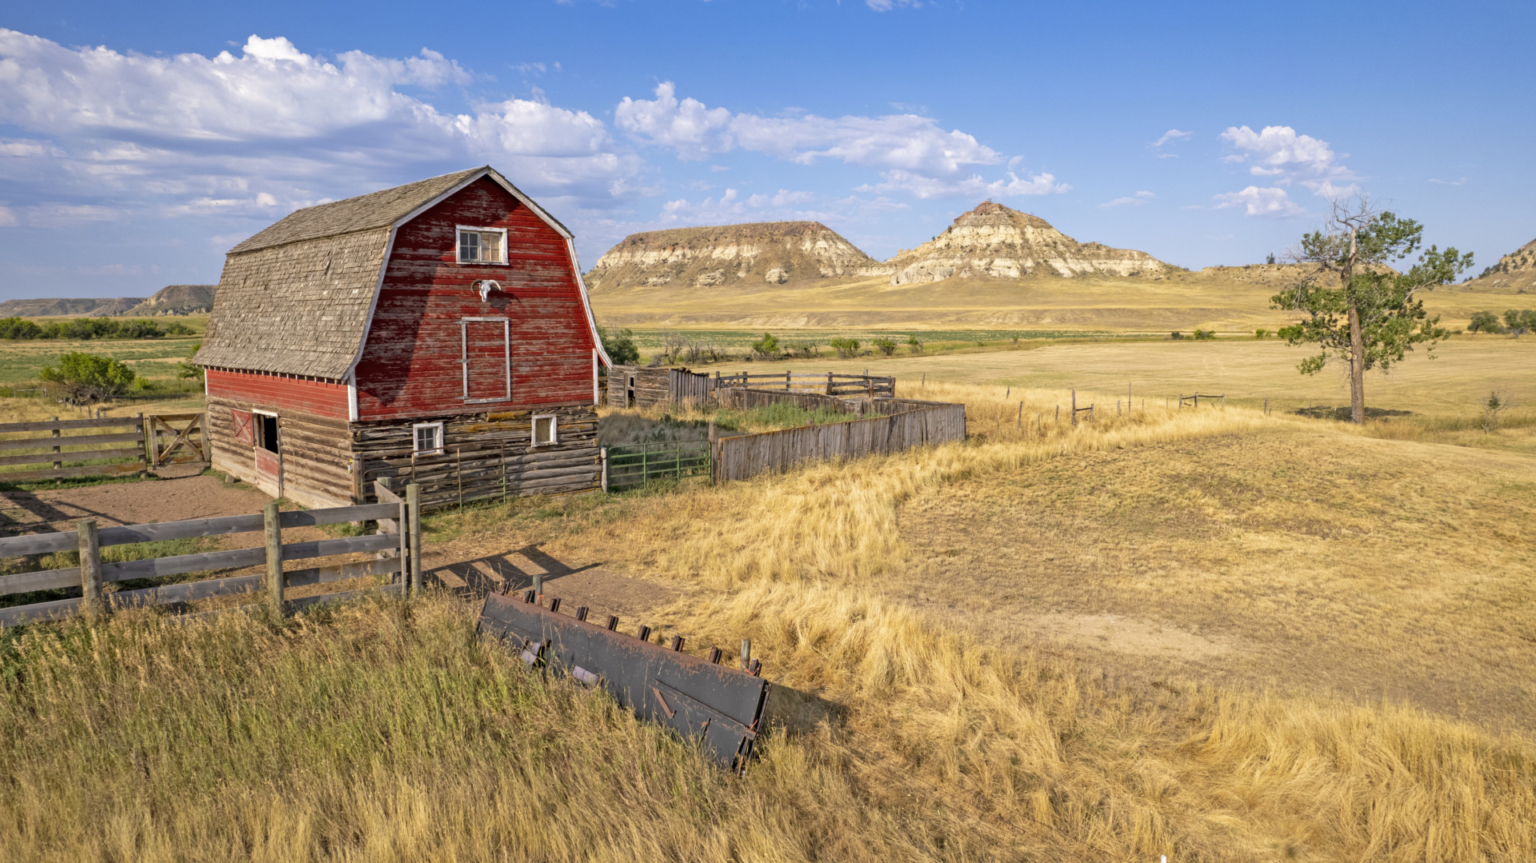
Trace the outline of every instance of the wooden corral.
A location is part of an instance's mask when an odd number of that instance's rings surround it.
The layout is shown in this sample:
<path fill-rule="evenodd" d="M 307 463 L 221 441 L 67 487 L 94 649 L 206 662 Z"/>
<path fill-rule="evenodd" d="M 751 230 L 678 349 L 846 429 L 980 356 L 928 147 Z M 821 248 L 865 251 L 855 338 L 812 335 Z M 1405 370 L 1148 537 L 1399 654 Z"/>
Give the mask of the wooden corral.
<path fill-rule="evenodd" d="M 871 398 L 889 398 L 895 396 L 895 378 L 890 376 L 842 375 L 830 373 L 791 373 L 750 374 L 746 372 L 708 375 L 681 368 L 627 366 L 615 366 L 608 372 L 607 403 L 615 407 L 643 407 L 692 403 L 700 405 L 710 402 L 717 392 L 726 388 L 765 390 L 833 396 L 865 396 Z"/>
<path fill-rule="evenodd" d="M 569 232 L 493 169 L 479 168 L 296 212 L 230 250 L 199 362 L 206 367 L 213 467 L 309 507 L 369 501 L 374 479 L 420 482 L 427 507 L 480 497 L 594 489 L 599 483 L 595 422 L 599 367 L 609 364 L 597 335 Z"/>

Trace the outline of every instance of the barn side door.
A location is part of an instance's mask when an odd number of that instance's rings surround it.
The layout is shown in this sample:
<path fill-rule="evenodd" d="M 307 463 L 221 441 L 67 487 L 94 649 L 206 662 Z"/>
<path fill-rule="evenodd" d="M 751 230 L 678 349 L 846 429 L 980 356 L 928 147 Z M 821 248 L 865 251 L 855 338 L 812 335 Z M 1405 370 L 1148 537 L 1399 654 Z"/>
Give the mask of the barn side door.
<path fill-rule="evenodd" d="M 461 358 L 464 402 L 468 403 L 509 401 L 512 397 L 512 376 L 510 356 L 510 319 L 503 317 L 468 317 L 461 320 Z"/>
<path fill-rule="evenodd" d="M 278 419 L 277 414 L 258 412 L 253 412 L 251 424 L 253 434 L 256 484 L 258 489 L 275 498 L 283 496 L 282 460 L 280 446 Z"/>

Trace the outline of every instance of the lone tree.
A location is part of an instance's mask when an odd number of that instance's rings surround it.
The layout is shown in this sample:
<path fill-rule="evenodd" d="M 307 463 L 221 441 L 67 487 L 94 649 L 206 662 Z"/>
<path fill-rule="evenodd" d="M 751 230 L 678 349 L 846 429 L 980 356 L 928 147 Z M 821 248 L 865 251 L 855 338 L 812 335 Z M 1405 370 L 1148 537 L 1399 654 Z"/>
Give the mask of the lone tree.
<path fill-rule="evenodd" d="M 136 379 L 134 371 L 118 360 L 82 352 L 72 352 L 61 355 L 57 366 L 47 366 L 40 371 L 39 377 L 44 381 L 55 386 L 62 400 L 70 404 L 80 405 L 109 400 L 126 392 Z"/>
<path fill-rule="evenodd" d="M 1291 345 L 1316 344 L 1321 352 L 1302 361 L 1298 367 L 1302 374 L 1316 374 L 1335 356 L 1348 364 L 1351 395 L 1351 420 L 1357 424 L 1365 422 L 1364 371 L 1377 367 L 1384 372 L 1421 342 L 1429 349 L 1448 334 L 1437 317 L 1429 317 L 1417 292 L 1451 282 L 1472 264 L 1472 255 L 1429 247 L 1406 273 L 1392 272 L 1387 265 L 1407 258 L 1421 246 L 1422 225 L 1373 208 L 1367 197 L 1336 201 L 1323 229 L 1304 235 L 1298 248 L 1291 252 L 1292 261 L 1317 265 L 1311 272 L 1270 300 L 1273 308 L 1306 313 L 1300 322 L 1277 331 Z"/>

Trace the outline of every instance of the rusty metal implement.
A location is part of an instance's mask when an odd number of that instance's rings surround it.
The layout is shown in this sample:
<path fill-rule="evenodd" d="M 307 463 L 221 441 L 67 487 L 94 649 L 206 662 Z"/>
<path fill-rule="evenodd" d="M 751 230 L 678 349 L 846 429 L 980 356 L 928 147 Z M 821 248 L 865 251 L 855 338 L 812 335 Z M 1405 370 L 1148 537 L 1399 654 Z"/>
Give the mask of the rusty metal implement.
<path fill-rule="evenodd" d="M 535 598 L 494 595 L 487 595 L 477 628 L 481 636 L 494 638 L 529 665 L 565 674 L 587 687 L 600 686 L 641 718 L 669 727 L 686 739 L 700 738 L 721 766 L 739 774 L 744 770 L 754 747 L 769 686 L 757 673 L 761 666 L 754 664 L 752 671 L 739 670 L 659 645 L 543 607 Z"/>

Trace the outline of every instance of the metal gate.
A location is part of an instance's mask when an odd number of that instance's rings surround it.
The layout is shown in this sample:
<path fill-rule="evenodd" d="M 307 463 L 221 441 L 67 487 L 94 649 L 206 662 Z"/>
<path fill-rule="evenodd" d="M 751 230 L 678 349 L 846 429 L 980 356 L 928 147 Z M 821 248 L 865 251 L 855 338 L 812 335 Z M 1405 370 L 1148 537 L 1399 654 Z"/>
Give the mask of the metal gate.
<path fill-rule="evenodd" d="M 665 442 L 612 446 L 605 449 L 604 470 L 604 490 L 619 490 L 641 486 L 650 481 L 668 479 L 680 480 L 697 477 L 708 479 L 712 476 L 712 448 L 707 440 Z"/>

